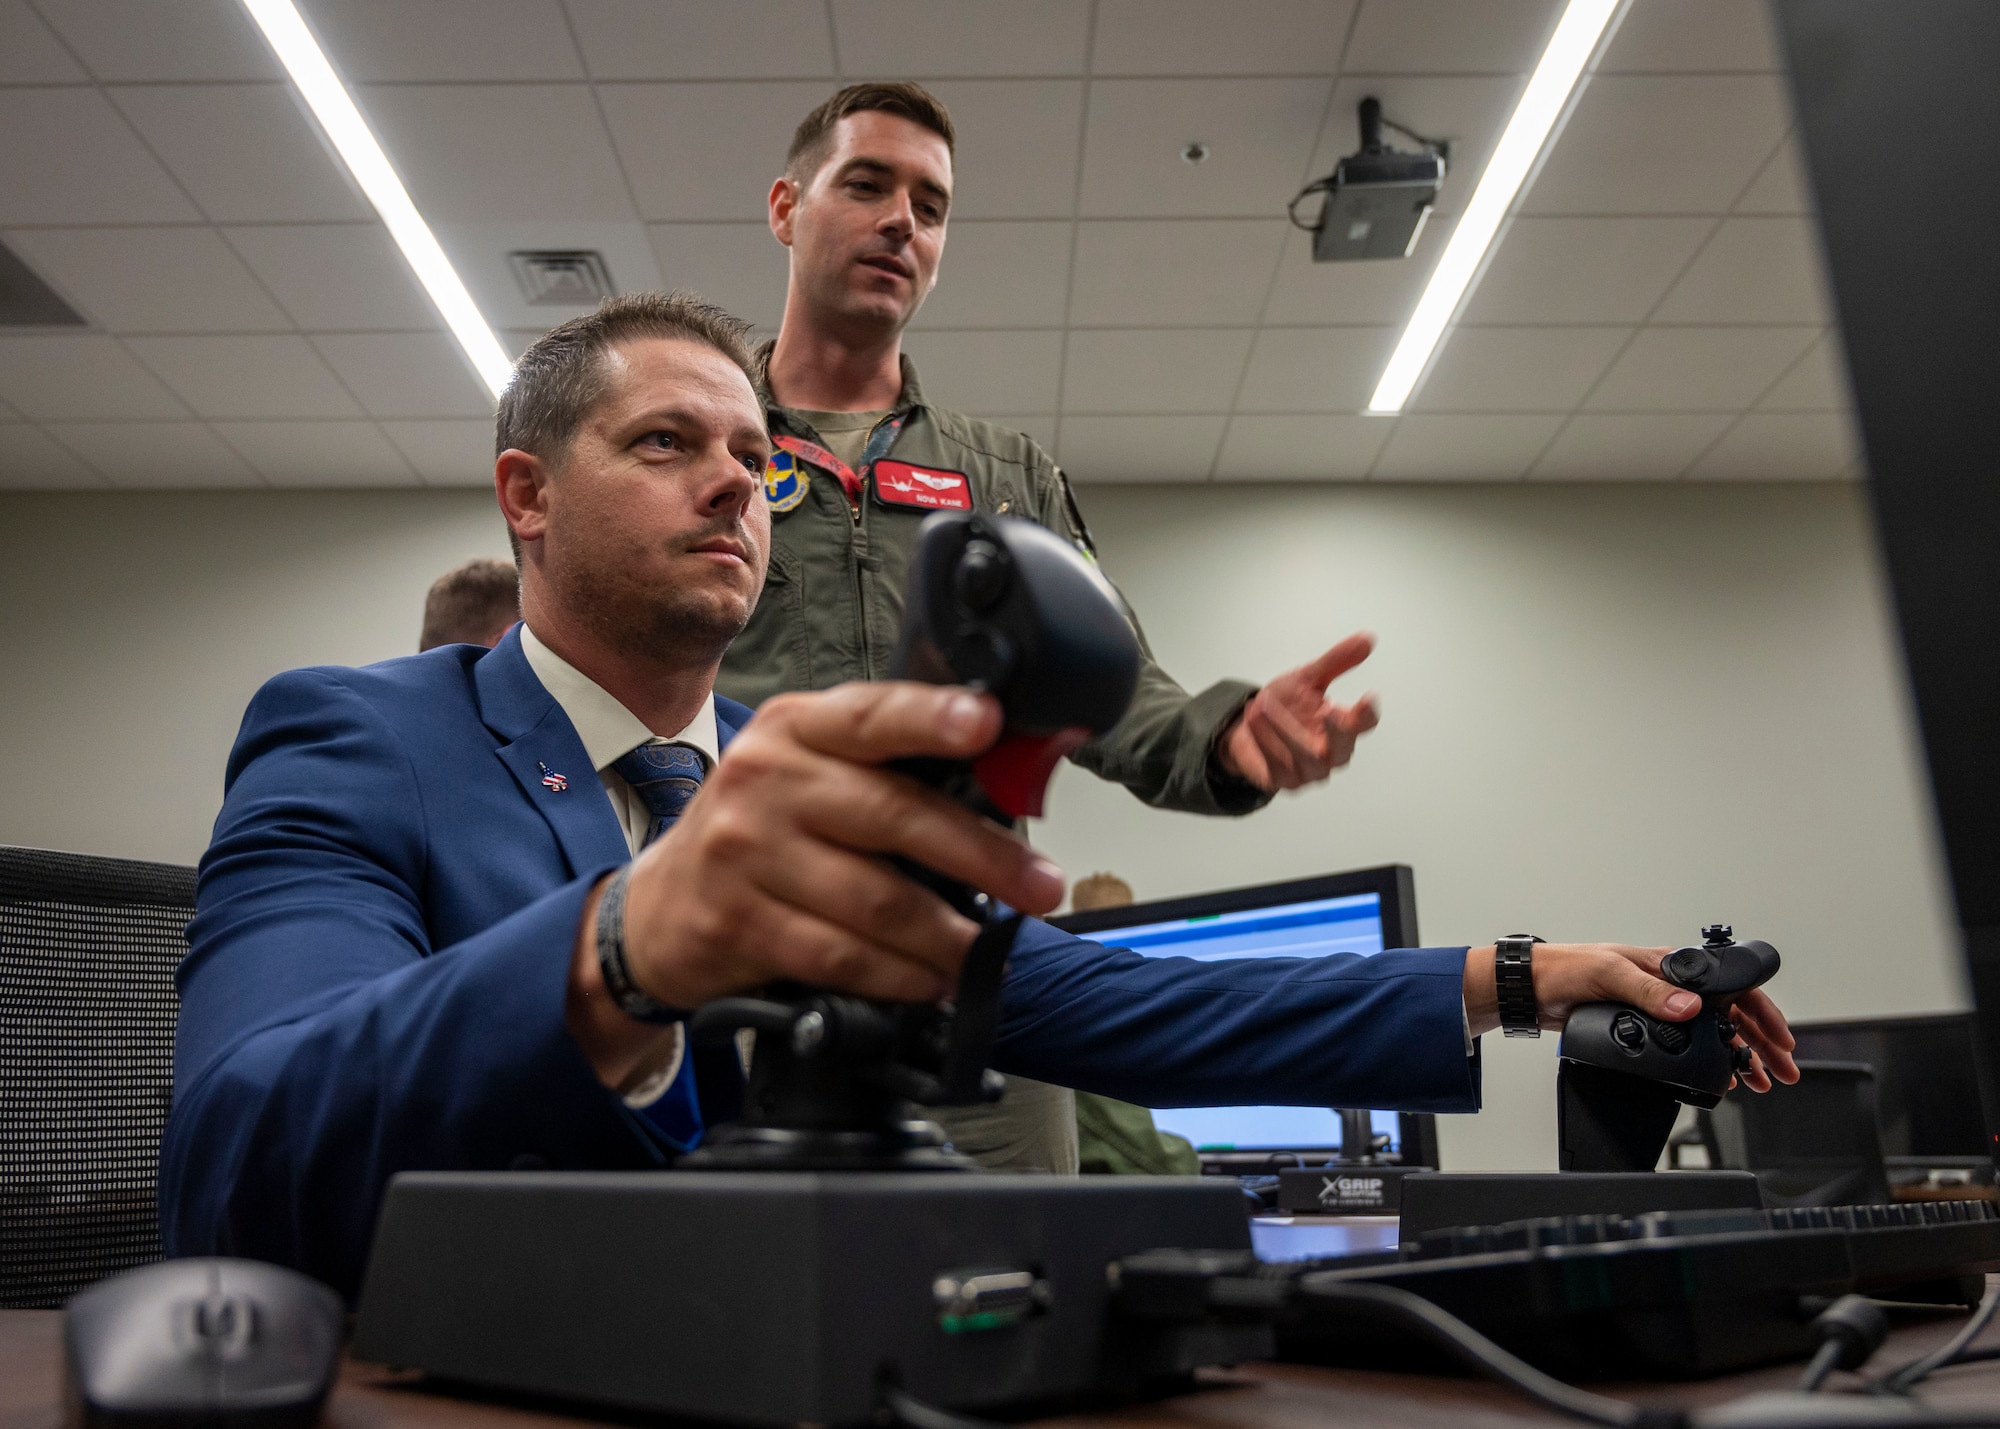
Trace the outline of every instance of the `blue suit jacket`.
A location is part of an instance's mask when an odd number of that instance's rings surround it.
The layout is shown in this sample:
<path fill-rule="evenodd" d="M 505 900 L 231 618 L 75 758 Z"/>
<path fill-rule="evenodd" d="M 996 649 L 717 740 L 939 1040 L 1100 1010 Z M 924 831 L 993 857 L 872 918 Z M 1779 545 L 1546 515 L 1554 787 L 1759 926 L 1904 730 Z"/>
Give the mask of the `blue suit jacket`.
<path fill-rule="evenodd" d="M 174 1103 L 163 1142 L 159 1190 L 169 1253 L 242 1255 L 297 1266 L 353 1294 L 386 1181 L 408 1169 L 643 1168 L 667 1164 L 675 1148 L 598 1081 L 564 1028 L 565 985 L 582 905 L 597 876 L 629 857 L 620 825 L 569 720 L 526 663 L 516 629 L 491 653 L 463 644 L 369 667 L 300 669 L 272 679 L 251 702 L 228 767 L 226 800 L 200 871 L 198 906 L 182 971 Z M 1461 1034 L 1462 949 L 1404 950 L 1375 956 L 1199 962 L 1110 950 L 1029 921 L 1013 953 L 995 1064 L 1004 1070 L 1153 1105 L 1276 1103 L 1464 1111 L 1478 1107 L 1478 1062 L 1466 1056 Z M 745 706 L 716 700 L 723 744 L 750 718 Z"/>

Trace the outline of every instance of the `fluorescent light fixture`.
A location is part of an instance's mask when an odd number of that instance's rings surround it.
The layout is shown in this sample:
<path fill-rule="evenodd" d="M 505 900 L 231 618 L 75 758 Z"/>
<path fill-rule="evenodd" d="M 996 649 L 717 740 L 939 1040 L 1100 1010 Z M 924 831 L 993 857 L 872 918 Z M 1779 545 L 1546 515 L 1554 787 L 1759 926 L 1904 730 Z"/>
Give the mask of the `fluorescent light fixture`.
<path fill-rule="evenodd" d="M 396 172 L 291 0 L 242 0 L 358 183 L 374 206 L 400 250 L 486 386 L 497 401 L 511 375 L 513 366 L 408 194 Z"/>
<path fill-rule="evenodd" d="M 1584 67 L 1623 0 L 1570 0 L 1433 273 L 1366 409 L 1370 413 L 1399 413 L 1410 396 L 1552 130 L 1561 117 Z"/>

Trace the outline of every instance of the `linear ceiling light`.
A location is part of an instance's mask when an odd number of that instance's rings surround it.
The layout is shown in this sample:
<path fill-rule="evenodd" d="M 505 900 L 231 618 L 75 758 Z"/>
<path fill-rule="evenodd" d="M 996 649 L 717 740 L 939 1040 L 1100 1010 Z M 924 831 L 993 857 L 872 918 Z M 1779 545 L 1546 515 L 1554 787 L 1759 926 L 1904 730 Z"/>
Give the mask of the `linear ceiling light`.
<path fill-rule="evenodd" d="M 242 0 L 381 219 L 485 385 L 497 401 L 511 375 L 512 365 L 347 92 L 291 0 Z"/>
<path fill-rule="evenodd" d="M 1553 127 L 1560 118 L 1582 72 L 1622 0 L 1570 0 L 1433 273 L 1366 409 L 1374 413 L 1399 413 L 1415 387 Z"/>

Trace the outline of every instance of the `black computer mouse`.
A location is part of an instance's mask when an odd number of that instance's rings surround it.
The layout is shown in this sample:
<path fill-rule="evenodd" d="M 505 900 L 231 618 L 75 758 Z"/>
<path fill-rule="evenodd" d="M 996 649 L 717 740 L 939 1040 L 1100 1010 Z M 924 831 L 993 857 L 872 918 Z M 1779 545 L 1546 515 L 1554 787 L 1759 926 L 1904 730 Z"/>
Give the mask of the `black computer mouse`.
<path fill-rule="evenodd" d="M 316 1280 L 282 1267 L 248 1260 L 206 1258 L 173 1260 L 125 1272 L 78 1295 L 68 1303 L 65 1326 L 66 1420 L 75 1429 L 292 1429 L 315 1421 L 338 1368 L 345 1307 L 336 1293 Z"/>

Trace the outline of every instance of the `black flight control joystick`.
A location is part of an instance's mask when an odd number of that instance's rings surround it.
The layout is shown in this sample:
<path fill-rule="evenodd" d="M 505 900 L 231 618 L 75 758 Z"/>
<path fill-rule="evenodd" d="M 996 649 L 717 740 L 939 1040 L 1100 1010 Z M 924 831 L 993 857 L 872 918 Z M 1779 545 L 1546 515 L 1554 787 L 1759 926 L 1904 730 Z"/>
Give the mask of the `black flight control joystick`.
<path fill-rule="evenodd" d="M 980 926 L 952 1001 L 942 1005 L 878 1002 L 794 984 L 772 985 L 760 995 L 722 998 L 695 1011 L 689 1029 L 698 1041 L 727 1041 L 746 1028 L 755 1032 L 744 1116 L 711 1132 L 701 1149 L 677 1162 L 680 1168 L 727 1170 L 971 1170 L 974 1164 L 947 1146 L 936 1124 L 912 1118 L 911 1106 L 969 1105 L 997 1100 L 1004 1083 L 987 1066 L 999 1026 L 1001 985 L 1021 915 L 994 907 L 984 894 L 900 859 L 897 866 Z M 980 689 L 998 697 L 1006 719 L 999 741 L 975 761 L 909 760 L 896 767 L 999 823 L 1040 814 L 1048 777 L 1065 753 L 1116 724 L 1132 700 L 1140 664 L 1137 639 L 1110 584 L 1075 549 L 1036 523 L 981 514 L 938 513 L 925 519 L 912 560 L 892 677 Z"/>
<path fill-rule="evenodd" d="M 1706 927 L 1701 945 L 1679 948 L 1662 959 L 1661 976 L 1674 985 L 1701 994 L 1703 1008 L 1688 1022 L 1665 1022 L 1623 1003 L 1594 1003 L 1576 1008 L 1565 1027 L 1559 1049 L 1558 1118 L 1562 1171 L 1651 1171 L 1663 1152 L 1681 1103 L 1709 1109 L 1752 1064 L 1749 1049 L 1734 1044 L 1736 1030 L 1727 1013 L 1739 997 L 1769 980 L 1780 968 L 1779 952 L 1763 940 L 1735 941 L 1732 928 L 1720 924 Z"/>

